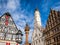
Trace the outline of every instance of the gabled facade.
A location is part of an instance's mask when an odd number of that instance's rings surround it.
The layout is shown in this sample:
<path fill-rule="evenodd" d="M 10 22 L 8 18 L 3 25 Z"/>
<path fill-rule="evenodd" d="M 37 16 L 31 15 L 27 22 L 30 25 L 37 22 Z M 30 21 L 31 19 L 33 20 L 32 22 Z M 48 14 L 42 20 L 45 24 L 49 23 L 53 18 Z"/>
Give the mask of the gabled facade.
<path fill-rule="evenodd" d="M 4 14 L 0 17 L 0 45 L 10 45 L 8 44 L 15 45 L 20 45 L 14 41 L 16 41 L 16 34 L 18 31 L 18 30 L 13 20 L 13 19 L 9 13 L 8 12 Z"/>
<path fill-rule="evenodd" d="M 60 11 L 51 10 L 47 21 L 46 27 L 44 31 L 45 41 L 45 45 L 60 45 Z"/>

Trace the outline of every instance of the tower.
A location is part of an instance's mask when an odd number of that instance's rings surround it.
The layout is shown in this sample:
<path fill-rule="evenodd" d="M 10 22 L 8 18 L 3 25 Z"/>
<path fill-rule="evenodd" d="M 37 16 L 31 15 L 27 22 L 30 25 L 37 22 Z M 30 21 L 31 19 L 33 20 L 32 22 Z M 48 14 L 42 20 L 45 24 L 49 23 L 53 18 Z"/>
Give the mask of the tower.
<path fill-rule="evenodd" d="M 28 38 L 29 32 L 29 28 L 28 24 L 26 24 L 25 31 L 26 38 L 25 45 L 29 45 Z"/>
<path fill-rule="evenodd" d="M 35 45 L 33 44 L 38 45 L 44 45 L 44 41 L 42 40 L 43 38 L 42 34 L 43 36 L 43 32 L 41 31 L 43 31 L 41 23 L 41 19 L 39 10 L 36 8 L 34 14 L 34 30 L 32 36 L 32 43 L 30 44 Z"/>
<path fill-rule="evenodd" d="M 36 8 L 34 13 L 35 17 L 34 24 L 35 27 L 40 28 L 41 26 L 41 19 L 39 10 Z"/>

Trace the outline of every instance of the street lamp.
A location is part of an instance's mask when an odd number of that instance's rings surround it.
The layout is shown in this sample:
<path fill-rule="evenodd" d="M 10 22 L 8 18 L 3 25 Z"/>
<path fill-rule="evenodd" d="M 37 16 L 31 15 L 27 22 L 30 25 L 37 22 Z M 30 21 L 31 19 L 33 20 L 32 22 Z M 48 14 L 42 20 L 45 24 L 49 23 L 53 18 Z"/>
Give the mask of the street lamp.
<path fill-rule="evenodd" d="M 20 44 L 22 43 L 22 37 L 23 35 L 21 31 L 19 29 L 18 32 L 16 34 L 16 42 Z"/>

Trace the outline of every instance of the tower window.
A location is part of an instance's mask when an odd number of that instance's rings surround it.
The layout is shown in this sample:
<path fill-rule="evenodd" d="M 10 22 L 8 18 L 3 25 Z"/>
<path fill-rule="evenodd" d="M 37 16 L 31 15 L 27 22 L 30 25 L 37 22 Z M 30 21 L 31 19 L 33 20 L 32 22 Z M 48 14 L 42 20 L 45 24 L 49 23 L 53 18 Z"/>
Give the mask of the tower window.
<path fill-rule="evenodd" d="M 40 44 L 40 39 L 39 42 Z"/>
<path fill-rule="evenodd" d="M 40 37 L 40 34 L 39 35 Z"/>

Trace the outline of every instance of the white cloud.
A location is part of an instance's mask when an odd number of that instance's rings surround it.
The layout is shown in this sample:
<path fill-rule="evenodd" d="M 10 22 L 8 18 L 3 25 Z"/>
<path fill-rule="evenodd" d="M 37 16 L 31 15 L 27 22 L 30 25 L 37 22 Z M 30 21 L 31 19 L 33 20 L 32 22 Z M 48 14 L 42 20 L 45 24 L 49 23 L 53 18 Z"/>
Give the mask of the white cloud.
<path fill-rule="evenodd" d="M 53 10 L 60 11 L 60 6 L 56 6 L 58 7 L 54 7 Z"/>
<path fill-rule="evenodd" d="M 19 20 L 20 17 L 18 13 L 15 13 L 12 15 L 14 20 L 16 21 Z"/>
<path fill-rule="evenodd" d="M 60 5 L 60 2 L 58 2 L 53 5 L 55 6 Z"/>
<path fill-rule="evenodd" d="M 23 15 L 21 12 L 20 17 L 21 18 L 22 18 L 26 19 L 27 17 L 24 12 Z"/>
<path fill-rule="evenodd" d="M 52 7 L 52 9 L 58 11 L 59 10 L 60 12 L 60 2 L 55 3 Z"/>
<path fill-rule="evenodd" d="M 16 8 L 20 5 L 19 0 L 8 0 L 7 6 L 7 10 L 8 9 L 13 11 L 17 9 Z"/>

